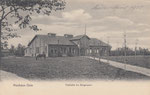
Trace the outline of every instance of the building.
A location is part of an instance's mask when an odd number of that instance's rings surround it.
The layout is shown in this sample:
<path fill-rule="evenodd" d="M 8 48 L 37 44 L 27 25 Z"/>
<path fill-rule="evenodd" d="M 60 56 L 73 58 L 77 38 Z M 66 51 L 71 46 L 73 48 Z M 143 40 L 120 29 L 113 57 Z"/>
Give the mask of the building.
<path fill-rule="evenodd" d="M 108 55 L 111 48 L 111 46 L 95 38 L 90 38 L 86 35 L 79 35 L 74 37 L 73 35 L 68 34 L 64 34 L 64 36 L 58 36 L 54 33 L 49 33 L 46 35 L 37 35 L 29 42 L 28 46 L 25 51 L 25 56 L 37 56 L 35 55 L 45 53 L 47 57 L 51 57 L 66 56 L 80 56 L 97 55 Z"/>

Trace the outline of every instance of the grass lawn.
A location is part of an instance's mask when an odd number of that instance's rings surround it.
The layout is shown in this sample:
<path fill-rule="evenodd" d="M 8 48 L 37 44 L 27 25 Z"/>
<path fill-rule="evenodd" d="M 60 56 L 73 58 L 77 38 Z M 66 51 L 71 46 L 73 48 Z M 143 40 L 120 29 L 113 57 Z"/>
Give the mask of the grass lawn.
<path fill-rule="evenodd" d="M 32 80 L 53 80 L 60 79 L 60 80 L 64 79 L 69 80 L 89 79 L 112 80 L 126 80 L 145 79 L 150 79 L 150 77 L 148 77 L 144 75 L 116 68 L 104 63 L 100 63 L 97 61 L 90 59 L 89 59 L 82 57 L 62 57 L 52 58 L 48 58 L 45 60 L 43 59 L 36 61 L 35 58 L 25 57 L 21 57 L 23 58 L 3 58 L 2 61 L 0 69 L 6 71 L 14 73 L 21 77 Z"/>
<path fill-rule="evenodd" d="M 127 64 L 134 65 L 142 67 L 149 68 L 150 70 L 150 56 L 136 56 L 138 57 L 132 56 L 128 56 L 126 57 L 127 63 Z M 109 59 L 115 61 L 121 62 L 124 63 L 125 57 L 123 56 L 110 56 Z"/>

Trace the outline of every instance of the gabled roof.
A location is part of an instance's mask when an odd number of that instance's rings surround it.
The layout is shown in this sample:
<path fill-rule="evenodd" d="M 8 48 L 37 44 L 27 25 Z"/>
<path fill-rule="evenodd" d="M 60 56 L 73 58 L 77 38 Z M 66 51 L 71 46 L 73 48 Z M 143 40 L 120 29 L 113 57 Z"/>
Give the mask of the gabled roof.
<path fill-rule="evenodd" d="M 84 37 L 88 37 L 86 38 L 91 39 L 86 35 L 80 35 L 76 36 L 69 40 L 79 40 Z"/>
<path fill-rule="evenodd" d="M 43 40 L 46 44 L 56 45 L 60 44 L 58 45 L 74 45 L 76 44 L 72 42 L 69 40 L 70 39 L 63 36 L 56 36 L 54 37 L 46 35 L 36 35 L 31 41 L 28 45 L 29 46 L 33 41 L 36 37 L 37 37 Z"/>
<path fill-rule="evenodd" d="M 92 46 L 107 46 L 111 47 L 111 46 L 103 42 L 102 41 L 95 38 L 91 38 L 91 40 L 89 40 L 89 45 Z"/>
<path fill-rule="evenodd" d="M 35 35 L 33 39 L 28 43 L 28 46 L 30 46 L 30 45 L 38 35 Z"/>
<path fill-rule="evenodd" d="M 44 36 L 40 36 L 42 40 L 43 38 L 44 40 L 47 44 L 58 45 L 58 44 L 61 45 L 74 45 L 76 44 L 70 41 L 68 40 L 70 39 L 63 36 L 61 36 L 51 37 L 46 35 Z"/>
<path fill-rule="evenodd" d="M 103 42 L 102 41 L 95 38 L 90 38 L 86 35 L 82 35 L 76 36 L 72 38 L 68 38 L 63 36 L 57 36 L 53 37 L 48 35 L 36 35 L 30 42 L 28 45 L 28 46 L 33 42 L 36 37 L 37 37 L 43 40 L 46 44 L 57 45 L 77 45 L 73 42 L 71 41 L 76 40 L 80 40 L 81 38 L 86 36 L 89 40 L 89 45 L 92 46 L 107 46 L 111 47 L 111 46 Z"/>

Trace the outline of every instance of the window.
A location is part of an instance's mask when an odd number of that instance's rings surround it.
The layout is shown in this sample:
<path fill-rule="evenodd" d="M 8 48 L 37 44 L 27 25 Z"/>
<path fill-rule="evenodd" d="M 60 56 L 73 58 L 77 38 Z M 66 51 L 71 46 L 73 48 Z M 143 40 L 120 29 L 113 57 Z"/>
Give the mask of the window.
<path fill-rule="evenodd" d="M 39 47 L 36 47 L 36 53 L 39 53 Z"/>
<path fill-rule="evenodd" d="M 72 49 L 73 54 L 75 54 L 75 48 Z"/>
<path fill-rule="evenodd" d="M 32 49 L 31 47 L 29 50 L 29 53 L 31 53 Z"/>
<path fill-rule="evenodd" d="M 90 55 L 92 53 L 92 49 L 90 49 Z"/>
<path fill-rule="evenodd" d="M 53 53 L 53 49 L 52 48 L 51 53 Z"/>
<path fill-rule="evenodd" d="M 47 46 L 45 46 L 45 52 L 47 52 Z"/>
<path fill-rule="evenodd" d="M 71 54 L 71 47 L 69 47 L 69 51 Z"/>
<path fill-rule="evenodd" d="M 97 53 L 99 53 L 99 50 L 97 48 Z"/>
<path fill-rule="evenodd" d="M 57 50 L 55 48 L 55 53 L 57 53 Z"/>
<path fill-rule="evenodd" d="M 63 52 L 63 48 L 61 46 L 61 52 Z"/>
<path fill-rule="evenodd" d="M 66 55 L 66 48 L 64 48 L 64 52 Z"/>

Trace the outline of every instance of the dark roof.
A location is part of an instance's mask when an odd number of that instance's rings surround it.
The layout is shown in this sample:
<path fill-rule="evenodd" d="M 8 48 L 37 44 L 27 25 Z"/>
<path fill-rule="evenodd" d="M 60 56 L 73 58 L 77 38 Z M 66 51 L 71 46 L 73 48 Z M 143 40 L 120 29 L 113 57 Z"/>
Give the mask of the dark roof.
<path fill-rule="evenodd" d="M 111 47 L 111 46 L 103 42 L 102 41 L 95 38 L 91 38 L 91 40 L 89 40 L 89 45 L 92 46 L 107 46 Z"/>
<path fill-rule="evenodd" d="M 86 35 L 80 35 L 76 36 L 69 40 L 79 40 L 85 36 L 89 39 L 91 39 Z"/>
<path fill-rule="evenodd" d="M 77 45 L 73 42 L 71 41 L 74 40 L 78 40 L 85 36 L 89 39 L 89 45 L 92 46 L 107 46 L 111 47 L 111 46 L 103 42 L 102 41 L 95 38 L 90 38 L 86 35 L 82 35 L 76 36 L 72 38 L 68 38 L 63 36 L 56 36 L 54 37 L 46 35 L 36 35 L 30 42 L 28 45 L 29 46 L 37 36 L 38 37 L 41 39 L 43 39 L 44 42 L 46 42 L 46 44 L 56 45 L 60 44 L 58 45 Z"/>
<path fill-rule="evenodd" d="M 33 39 L 28 43 L 28 46 L 31 44 L 38 35 L 35 35 Z"/>
<path fill-rule="evenodd" d="M 46 44 L 56 45 L 60 44 L 58 45 L 74 45 L 76 44 L 72 42 L 69 40 L 70 39 L 63 36 L 57 36 L 53 37 L 46 35 L 36 35 L 28 45 L 29 46 L 36 37 L 37 37 L 44 40 L 45 43 L 46 41 Z"/>

